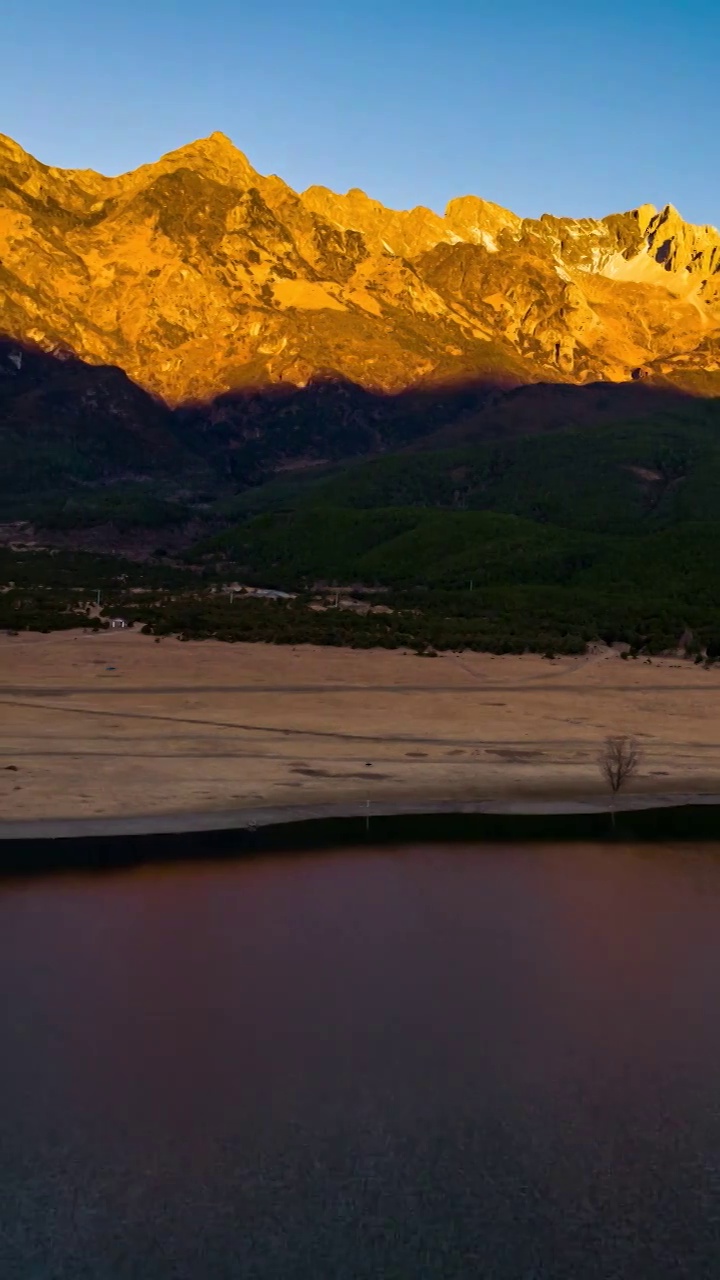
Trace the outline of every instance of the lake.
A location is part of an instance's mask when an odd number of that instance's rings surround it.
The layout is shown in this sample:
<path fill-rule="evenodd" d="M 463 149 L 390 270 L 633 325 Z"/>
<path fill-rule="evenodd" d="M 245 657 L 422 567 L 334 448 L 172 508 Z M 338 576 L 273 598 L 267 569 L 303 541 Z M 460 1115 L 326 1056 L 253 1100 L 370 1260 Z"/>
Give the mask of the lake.
<path fill-rule="evenodd" d="M 0 883 L 0 1274 L 4 1280 L 440 1280 L 595 1280 L 718 1277 L 720 1265 L 720 854 L 715 847 L 587 846 L 372 848 Z"/>

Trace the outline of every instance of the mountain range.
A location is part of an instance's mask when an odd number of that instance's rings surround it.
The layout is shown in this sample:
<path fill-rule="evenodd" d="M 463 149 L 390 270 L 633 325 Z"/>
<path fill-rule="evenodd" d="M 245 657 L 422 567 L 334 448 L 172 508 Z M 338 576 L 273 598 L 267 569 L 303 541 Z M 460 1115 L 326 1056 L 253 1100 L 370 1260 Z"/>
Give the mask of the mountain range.
<path fill-rule="evenodd" d="M 48 167 L 0 135 L 0 423 L 4 454 L 0 483 L 7 493 L 48 484 L 140 478 L 159 472 L 220 476 L 242 485 L 283 470 L 424 443 L 456 444 L 490 435 L 621 418 L 720 394 L 720 233 L 689 224 L 669 205 L 659 211 L 648 205 L 597 220 L 553 217 L 525 219 L 475 195 L 452 199 L 442 216 L 427 208 L 392 211 L 356 188 L 342 195 L 317 185 L 297 194 L 277 176 L 262 176 L 223 134 L 215 133 L 121 177 Z"/>
<path fill-rule="evenodd" d="M 0 137 L 1 257 L 0 327 L 7 335 L 51 350 L 68 349 L 90 363 L 117 365 L 140 385 L 171 402 L 210 398 L 239 387 L 280 382 L 302 385 L 317 373 L 329 373 L 380 391 L 489 371 L 519 381 L 624 381 L 642 371 L 694 390 L 696 372 L 720 374 L 720 234 L 712 228 L 691 226 L 669 205 L 659 212 L 650 205 L 601 219 L 522 218 L 474 195 L 451 200 L 443 217 L 422 206 L 406 212 L 387 209 L 356 188 L 341 196 L 317 185 L 298 195 L 278 177 L 260 175 L 226 137 L 217 133 L 118 178 L 43 166 L 9 139 Z"/>

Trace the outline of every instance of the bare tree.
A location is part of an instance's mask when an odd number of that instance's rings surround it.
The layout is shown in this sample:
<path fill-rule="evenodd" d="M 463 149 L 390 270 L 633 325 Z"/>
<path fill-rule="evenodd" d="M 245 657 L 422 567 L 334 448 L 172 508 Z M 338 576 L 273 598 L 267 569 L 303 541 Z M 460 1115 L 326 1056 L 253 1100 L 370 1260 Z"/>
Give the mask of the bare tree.
<path fill-rule="evenodd" d="M 640 760 L 641 753 L 637 741 L 633 736 L 607 736 L 598 758 L 599 767 L 611 793 L 611 817 L 613 829 L 615 828 L 615 813 L 616 797 L 626 782 L 636 773 Z"/>

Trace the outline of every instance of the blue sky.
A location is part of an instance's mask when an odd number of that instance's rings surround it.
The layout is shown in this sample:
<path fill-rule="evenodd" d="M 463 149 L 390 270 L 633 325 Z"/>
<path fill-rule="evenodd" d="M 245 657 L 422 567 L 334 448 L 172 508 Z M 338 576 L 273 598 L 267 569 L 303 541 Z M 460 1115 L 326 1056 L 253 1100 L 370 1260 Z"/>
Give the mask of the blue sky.
<path fill-rule="evenodd" d="M 261 172 L 276 172 L 297 189 L 319 182 L 341 191 L 356 185 L 395 208 L 426 204 L 440 211 L 451 196 L 475 192 L 530 217 L 545 212 L 597 216 L 643 203 L 674 203 L 689 220 L 720 224 L 720 0 L 588 3 L 464 0 L 297 0 L 191 0 L 3 0 L 0 128 L 46 163 L 118 173 L 217 129 L 227 133 Z"/>

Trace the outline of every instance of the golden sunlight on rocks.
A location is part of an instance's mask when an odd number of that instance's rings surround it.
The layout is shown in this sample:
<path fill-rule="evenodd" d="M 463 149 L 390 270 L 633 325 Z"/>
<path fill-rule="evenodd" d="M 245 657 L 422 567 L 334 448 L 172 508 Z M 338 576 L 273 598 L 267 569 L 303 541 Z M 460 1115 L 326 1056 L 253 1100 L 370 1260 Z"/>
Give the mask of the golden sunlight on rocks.
<path fill-rule="evenodd" d="M 0 277 L 0 334 L 52 350 L 62 347 L 91 363 L 117 365 L 139 384 L 171 402 L 209 397 L 250 383 L 282 381 L 323 371 L 383 390 L 396 390 L 415 381 L 486 376 L 521 381 L 625 381 L 641 376 L 712 392 L 720 369 L 720 236 L 714 228 L 687 225 L 670 204 L 659 212 L 649 205 L 600 220 L 556 218 L 524 219 L 476 195 L 451 199 L 443 216 L 423 207 L 404 211 L 390 210 L 355 187 L 342 196 L 317 185 L 297 194 L 276 176 L 262 177 L 227 137 L 215 132 L 129 174 L 109 178 L 90 171 L 64 171 L 42 165 L 10 139 L 0 136 Z"/>

